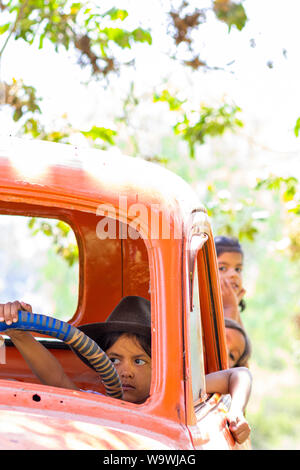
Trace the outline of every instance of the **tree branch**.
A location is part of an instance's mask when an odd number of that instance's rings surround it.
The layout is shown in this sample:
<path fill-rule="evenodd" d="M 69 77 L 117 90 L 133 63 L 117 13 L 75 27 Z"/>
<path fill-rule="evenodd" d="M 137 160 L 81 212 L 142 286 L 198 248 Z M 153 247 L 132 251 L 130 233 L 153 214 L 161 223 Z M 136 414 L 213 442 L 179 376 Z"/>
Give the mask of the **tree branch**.
<path fill-rule="evenodd" d="M 13 33 L 15 32 L 16 28 L 18 22 L 22 17 L 24 10 L 28 4 L 29 0 L 25 0 L 21 6 L 18 13 L 14 23 L 3 45 L 0 51 L 0 61 L 2 56 L 2 55 Z"/>

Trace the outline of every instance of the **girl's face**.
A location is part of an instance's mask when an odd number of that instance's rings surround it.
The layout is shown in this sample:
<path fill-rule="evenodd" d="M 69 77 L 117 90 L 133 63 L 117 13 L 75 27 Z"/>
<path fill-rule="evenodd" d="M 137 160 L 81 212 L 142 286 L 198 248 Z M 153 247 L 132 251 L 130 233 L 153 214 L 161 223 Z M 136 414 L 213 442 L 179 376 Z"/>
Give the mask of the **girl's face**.
<path fill-rule="evenodd" d="M 114 365 L 119 375 L 123 389 L 123 400 L 134 403 L 143 403 L 149 395 L 151 382 L 151 358 L 140 345 L 137 339 L 123 333 L 118 339 L 110 348 L 106 350 L 106 353 Z"/>
<path fill-rule="evenodd" d="M 228 362 L 230 368 L 234 367 L 244 352 L 246 345 L 245 339 L 242 333 L 235 329 L 226 327 L 225 331 L 226 335 L 226 340 L 228 356 Z"/>
<path fill-rule="evenodd" d="M 243 261 L 243 257 L 241 253 L 235 252 L 225 252 L 218 256 L 218 265 L 220 277 L 228 281 L 233 289 L 236 293 L 238 295 L 242 289 L 242 279 Z"/>

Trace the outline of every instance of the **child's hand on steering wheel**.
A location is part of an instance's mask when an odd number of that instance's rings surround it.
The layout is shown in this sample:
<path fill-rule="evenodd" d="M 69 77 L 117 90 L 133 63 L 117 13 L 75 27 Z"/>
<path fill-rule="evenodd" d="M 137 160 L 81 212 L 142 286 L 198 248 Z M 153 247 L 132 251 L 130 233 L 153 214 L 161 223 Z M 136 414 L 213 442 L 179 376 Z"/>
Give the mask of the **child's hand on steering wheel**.
<path fill-rule="evenodd" d="M 14 323 L 18 322 L 18 310 L 28 311 L 32 314 L 32 309 L 31 305 L 26 303 L 22 301 L 15 301 L 13 302 L 9 302 L 5 304 L 0 304 L 0 322 L 5 322 L 8 326 L 8 330 L 2 332 L 8 334 L 12 333 L 13 335 L 20 334 L 25 334 L 19 330 L 9 329 L 9 326 Z"/>

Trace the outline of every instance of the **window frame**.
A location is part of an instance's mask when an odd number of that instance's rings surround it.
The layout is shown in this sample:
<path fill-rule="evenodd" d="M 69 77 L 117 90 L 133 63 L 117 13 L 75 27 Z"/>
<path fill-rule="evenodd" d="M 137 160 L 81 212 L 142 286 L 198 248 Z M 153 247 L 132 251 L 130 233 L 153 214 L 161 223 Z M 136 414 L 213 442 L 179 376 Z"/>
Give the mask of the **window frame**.
<path fill-rule="evenodd" d="M 191 385 L 194 408 L 206 398 L 205 377 L 204 354 L 203 331 L 201 309 L 197 263 L 197 258 L 196 256 L 195 265 L 192 281 L 192 291 L 191 306 L 189 314 L 189 330 L 190 352 L 191 374 Z M 194 379 L 196 376 L 196 382 Z"/>
<path fill-rule="evenodd" d="M 60 320 L 67 322 L 72 322 L 76 318 L 80 303 L 80 288 L 81 266 L 81 261 L 82 255 L 81 251 L 80 237 L 77 231 L 76 227 L 70 219 L 64 215 L 59 211 L 55 214 L 43 211 L 36 210 L 22 210 L 16 209 L 14 204 L 12 208 L 8 207 L 7 209 L 0 208 L 0 216 L 15 217 L 19 217 L 25 219 L 29 219 L 33 218 L 46 220 L 61 221 L 68 225 L 72 231 L 73 236 L 78 248 L 78 269 L 76 285 L 77 290 L 76 291 L 77 298 L 75 303 L 74 308 L 70 315 L 68 319 L 64 318 Z"/>

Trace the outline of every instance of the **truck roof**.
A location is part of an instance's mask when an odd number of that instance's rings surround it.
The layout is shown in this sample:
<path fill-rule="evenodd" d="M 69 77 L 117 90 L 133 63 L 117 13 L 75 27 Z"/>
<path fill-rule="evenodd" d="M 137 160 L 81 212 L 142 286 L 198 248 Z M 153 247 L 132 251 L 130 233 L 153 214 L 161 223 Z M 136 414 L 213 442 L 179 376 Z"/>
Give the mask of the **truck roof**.
<path fill-rule="evenodd" d="M 18 194 L 27 195 L 30 200 L 31 186 L 39 185 L 40 193 L 39 204 L 43 204 L 43 197 L 48 201 L 50 197 L 60 206 L 64 203 L 76 205 L 79 210 L 94 211 L 97 206 L 103 202 L 108 202 L 117 207 L 120 203 L 120 198 L 125 198 L 128 204 L 140 203 L 148 207 L 157 205 L 167 215 L 172 213 L 184 220 L 194 210 L 206 211 L 191 186 L 180 177 L 158 164 L 141 159 L 127 156 L 114 148 L 107 151 L 88 148 L 81 148 L 71 145 L 21 139 L 10 137 L 0 137 L 0 185 L 2 193 L 6 193 L 8 201 L 17 198 Z"/>

